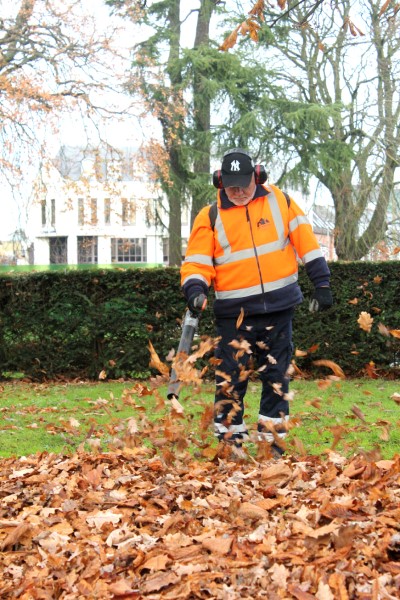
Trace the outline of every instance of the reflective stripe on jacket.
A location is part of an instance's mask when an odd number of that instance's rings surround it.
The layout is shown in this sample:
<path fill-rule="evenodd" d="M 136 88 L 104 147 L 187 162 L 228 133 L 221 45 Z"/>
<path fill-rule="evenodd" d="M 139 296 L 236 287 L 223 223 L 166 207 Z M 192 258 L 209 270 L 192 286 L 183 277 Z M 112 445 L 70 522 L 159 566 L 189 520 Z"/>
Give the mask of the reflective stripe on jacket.
<path fill-rule="evenodd" d="M 186 298 L 190 296 L 193 290 L 206 291 L 210 285 L 214 285 L 215 295 L 214 310 L 217 316 L 237 316 L 242 307 L 247 315 L 284 310 L 302 301 L 302 296 L 298 283 L 298 267 L 297 256 L 306 265 L 313 265 L 309 272 L 314 285 L 329 285 L 329 270 L 307 217 L 296 203 L 291 199 L 289 206 L 283 193 L 275 186 L 258 186 L 255 198 L 246 206 L 236 206 L 229 202 L 223 190 L 218 192 L 218 212 L 213 230 L 210 222 L 209 207 L 204 207 L 196 217 L 188 244 L 185 260 L 181 269 L 181 281 Z"/>

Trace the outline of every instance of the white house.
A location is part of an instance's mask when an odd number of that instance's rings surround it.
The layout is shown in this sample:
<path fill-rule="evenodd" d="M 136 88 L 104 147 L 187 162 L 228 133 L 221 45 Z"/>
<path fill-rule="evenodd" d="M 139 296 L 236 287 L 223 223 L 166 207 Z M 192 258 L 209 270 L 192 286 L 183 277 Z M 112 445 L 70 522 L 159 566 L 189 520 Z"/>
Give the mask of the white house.
<path fill-rule="evenodd" d="M 46 165 L 36 183 L 34 203 L 29 224 L 29 236 L 33 244 L 33 264 L 38 265 L 65 264 L 72 265 L 85 264 L 98 265 L 123 264 L 159 265 L 168 264 L 167 216 L 161 192 L 135 168 L 135 173 L 132 167 L 132 152 L 125 150 L 116 158 L 96 155 L 94 151 L 85 152 L 79 148 L 63 147 L 56 160 Z M 184 210 L 182 217 L 182 237 L 185 243 L 189 235 L 189 211 Z"/>

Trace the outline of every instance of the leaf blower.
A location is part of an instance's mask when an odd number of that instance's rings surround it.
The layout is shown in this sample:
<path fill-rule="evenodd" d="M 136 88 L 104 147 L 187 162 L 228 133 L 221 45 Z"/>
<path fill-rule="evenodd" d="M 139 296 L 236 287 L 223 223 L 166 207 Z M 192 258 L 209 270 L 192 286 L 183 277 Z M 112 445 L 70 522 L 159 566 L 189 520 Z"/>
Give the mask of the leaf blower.
<path fill-rule="evenodd" d="M 178 346 L 177 355 L 183 353 L 189 356 L 195 333 L 198 328 L 201 313 L 206 307 L 207 303 L 207 299 L 205 295 L 201 294 L 196 299 L 194 303 L 195 310 L 188 309 L 185 314 L 182 324 L 182 331 L 180 341 Z M 170 399 L 174 398 L 178 399 L 179 395 L 179 390 L 181 383 L 178 378 L 175 369 L 172 369 L 167 394 L 167 398 Z"/>

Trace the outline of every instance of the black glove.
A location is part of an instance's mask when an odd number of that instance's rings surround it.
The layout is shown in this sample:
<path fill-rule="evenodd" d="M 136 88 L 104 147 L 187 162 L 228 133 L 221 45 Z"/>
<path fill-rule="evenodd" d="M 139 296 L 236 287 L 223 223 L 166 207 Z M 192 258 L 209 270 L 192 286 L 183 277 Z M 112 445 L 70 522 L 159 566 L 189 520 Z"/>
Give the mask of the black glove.
<path fill-rule="evenodd" d="M 190 297 L 188 301 L 188 305 L 189 309 L 192 313 L 192 314 L 197 315 L 201 313 L 206 307 L 207 303 L 207 298 L 205 294 L 201 293 L 202 294 L 195 294 Z"/>
<path fill-rule="evenodd" d="M 333 305 L 333 298 L 332 293 L 329 287 L 320 287 L 316 288 L 310 302 L 309 307 L 310 312 L 314 312 L 323 311 L 329 308 Z"/>

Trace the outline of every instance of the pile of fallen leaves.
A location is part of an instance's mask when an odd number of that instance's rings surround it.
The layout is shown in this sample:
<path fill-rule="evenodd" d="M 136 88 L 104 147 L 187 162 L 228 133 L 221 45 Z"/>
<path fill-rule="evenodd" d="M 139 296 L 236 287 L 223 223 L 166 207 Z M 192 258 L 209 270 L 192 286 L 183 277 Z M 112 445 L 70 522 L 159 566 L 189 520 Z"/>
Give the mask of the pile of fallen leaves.
<path fill-rule="evenodd" d="M 197 458 L 186 450 L 176 450 L 176 457 L 133 443 L 117 451 L 88 453 L 82 449 L 70 456 L 45 454 L 0 461 L 0 598 L 42 599 L 125 598 L 167 599 L 215 598 L 228 599 L 242 598 L 295 599 L 302 600 L 393 599 L 400 598 L 400 455 L 391 460 L 379 460 L 379 456 L 357 456 L 349 460 L 331 451 L 323 458 L 289 456 L 280 460 L 235 459 L 225 447 L 217 448 L 212 459 Z"/>

